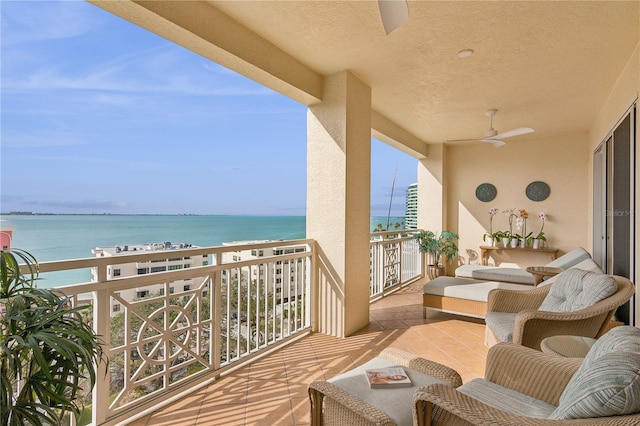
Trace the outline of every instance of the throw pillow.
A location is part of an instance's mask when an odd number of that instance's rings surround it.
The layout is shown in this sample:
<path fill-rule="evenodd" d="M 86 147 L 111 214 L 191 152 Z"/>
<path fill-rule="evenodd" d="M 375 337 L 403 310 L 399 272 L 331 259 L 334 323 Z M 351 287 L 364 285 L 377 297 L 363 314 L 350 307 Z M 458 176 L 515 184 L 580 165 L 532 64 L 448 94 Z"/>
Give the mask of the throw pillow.
<path fill-rule="evenodd" d="M 558 408 L 548 418 L 560 420 L 601 417 L 631 414 L 640 412 L 640 354 L 629 352 L 610 353 L 597 359 L 591 364 L 589 369 L 580 374 L 576 373 L 572 378 L 561 396 Z"/>
<path fill-rule="evenodd" d="M 584 418 L 629 414 L 640 412 L 640 329 L 632 326 L 620 326 L 614 328 L 596 341 L 561 395 L 558 408 L 551 414 L 550 419 L 561 419 Z"/>

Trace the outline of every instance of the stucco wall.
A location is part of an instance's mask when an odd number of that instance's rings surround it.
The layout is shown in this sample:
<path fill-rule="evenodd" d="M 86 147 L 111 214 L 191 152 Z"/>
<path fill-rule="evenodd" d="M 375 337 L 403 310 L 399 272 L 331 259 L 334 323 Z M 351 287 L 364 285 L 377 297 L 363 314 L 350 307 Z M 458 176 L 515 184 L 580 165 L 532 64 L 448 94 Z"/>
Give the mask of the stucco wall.
<path fill-rule="evenodd" d="M 590 151 L 586 132 L 547 138 L 529 138 L 509 141 L 506 146 L 495 148 L 487 144 L 447 146 L 446 176 L 448 201 L 446 222 L 449 229 L 456 230 L 460 235 L 460 252 L 464 262 L 470 261 L 467 249 L 479 252 L 479 246 L 483 244 L 482 235 L 490 229 L 489 208 L 497 208 L 500 212 L 493 218 L 493 231 L 509 229 L 507 217 L 502 211 L 510 208 L 525 209 L 529 212 L 526 231 L 537 233 L 542 223 L 537 216 L 541 212 L 545 212 L 549 218 L 543 229 L 548 239 L 547 245 L 559 248 L 562 253 L 577 247 L 586 247 L 589 231 L 587 227 L 588 195 L 592 189 L 588 184 Z M 510 251 L 495 256 L 496 263 L 506 262 L 521 266 L 547 263 L 550 259 L 549 255 L 528 253 L 524 257 Z M 536 202 L 527 198 L 525 191 L 527 185 L 534 181 L 545 181 L 551 188 L 550 196 L 544 201 Z M 492 202 L 482 202 L 476 198 L 475 192 L 478 185 L 485 182 L 492 183 L 497 189 L 497 196 Z"/>

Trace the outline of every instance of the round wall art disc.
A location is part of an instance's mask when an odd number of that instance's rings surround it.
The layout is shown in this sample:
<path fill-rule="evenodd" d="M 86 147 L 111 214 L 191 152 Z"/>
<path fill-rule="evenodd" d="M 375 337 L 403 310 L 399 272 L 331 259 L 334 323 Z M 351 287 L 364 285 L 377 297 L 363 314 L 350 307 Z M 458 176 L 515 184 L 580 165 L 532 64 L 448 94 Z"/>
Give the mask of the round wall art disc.
<path fill-rule="evenodd" d="M 497 193 L 496 187 L 492 184 L 488 183 L 481 183 L 476 189 L 476 197 L 483 202 L 487 202 L 492 201 L 496 197 Z"/>
<path fill-rule="evenodd" d="M 548 185 L 544 182 L 536 181 L 529 184 L 526 189 L 526 194 L 529 199 L 533 201 L 542 201 L 549 197 L 550 189 Z"/>

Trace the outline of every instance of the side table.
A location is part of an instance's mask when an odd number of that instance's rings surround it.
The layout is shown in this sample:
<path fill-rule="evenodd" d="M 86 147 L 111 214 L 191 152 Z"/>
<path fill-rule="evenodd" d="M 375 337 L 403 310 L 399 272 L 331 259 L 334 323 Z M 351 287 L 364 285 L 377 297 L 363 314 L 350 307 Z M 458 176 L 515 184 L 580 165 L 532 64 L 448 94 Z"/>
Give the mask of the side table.
<path fill-rule="evenodd" d="M 533 275 L 534 283 L 534 288 L 543 281 L 544 277 L 551 277 L 556 275 L 564 271 L 562 268 L 551 267 L 543 266 L 531 266 L 526 268 L 526 271 Z"/>
<path fill-rule="evenodd" d="M 584 358 L 593 344 L 595 343 L 596 339 L 581 336 L 561 335 L 557 335 L 544 338 L 540 345 L 542 352 L 550 354 L 553 354 L 565 357 Z"/>

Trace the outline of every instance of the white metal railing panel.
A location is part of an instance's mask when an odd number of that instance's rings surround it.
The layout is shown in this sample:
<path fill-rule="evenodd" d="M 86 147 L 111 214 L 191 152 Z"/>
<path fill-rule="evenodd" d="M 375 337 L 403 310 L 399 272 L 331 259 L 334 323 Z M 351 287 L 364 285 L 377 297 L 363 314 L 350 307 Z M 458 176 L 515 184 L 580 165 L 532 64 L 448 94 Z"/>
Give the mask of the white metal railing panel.
<path fill-rule="evenodd" d="M 370 244 L 370 299 L 374 300 L 383 296 L 388 292 L 408 284 L 423 276 L 422 267 L 422 255 L 419 249 L 419 245 L 413 236 L 418 230 L 410 230 L 400 231 L 378 232 L 372 233 Z"/>
<path fill-rule="evenodd" d="M 229 368 L 302 332 L 309 332 L 311 324 L 311 305 L 313 240 L 297 240 L 234 246 L 213 247 L 173 251 L 171 255 L 190 256 L 206 254 L 214 259 L 211 265 L 106 280 L 107 267 L 135 262 L 146 262 L 168 256 L 156 253 L 128 255 L 41 263 L 41 271 L 54 271 L 94 267 L 94 277 L 105 277 L 102 281 L 56 288 L 72 298 L 75 303 L 93 305 L 93 318 L 88 318 L 105 342 L 109 359 L 108 372 L 97 375 L 99 381 L 94 389 L 92 405 L 93 424 L 114 424 L 125 415 L 130 416 L 143 411 L 205 379 L 217 377 Z M 283 247 L 295 246 L 297 250 L 280 250 L 291 253 L 223 263 L 223 254 L 254 248 Z"/>

